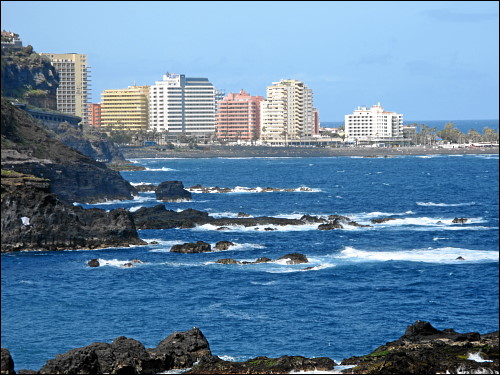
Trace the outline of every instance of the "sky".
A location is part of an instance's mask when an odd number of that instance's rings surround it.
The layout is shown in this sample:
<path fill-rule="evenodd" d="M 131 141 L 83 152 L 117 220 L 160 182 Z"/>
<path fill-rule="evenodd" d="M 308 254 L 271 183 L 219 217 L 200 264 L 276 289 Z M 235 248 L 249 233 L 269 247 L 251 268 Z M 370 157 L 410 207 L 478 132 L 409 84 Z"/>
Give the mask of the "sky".
<path fill-rule="evenodd" d="M 229 93 L 244 90 L 252 95 L 266 96 L 266 87 L 283 79 L 295 79 L 303 82 L 313 91 L 314 103 L 322 122 L 340 121 L 359 106 L 381 104 L 386 110 L 403 114 L 405 120 L 459 120 L 499 118 L 499 1 L 489 1 L 219 1 L 1 1 L 1 29 L 19 34 L 24 45 L 32 45 L 36 52 L 87 54 L 91 75 L 91 100 L 97 103 L 103 90 L 127 88 L 132 85 L 152 85 L 168 72 L 208 78 L 217 88 Z"/>

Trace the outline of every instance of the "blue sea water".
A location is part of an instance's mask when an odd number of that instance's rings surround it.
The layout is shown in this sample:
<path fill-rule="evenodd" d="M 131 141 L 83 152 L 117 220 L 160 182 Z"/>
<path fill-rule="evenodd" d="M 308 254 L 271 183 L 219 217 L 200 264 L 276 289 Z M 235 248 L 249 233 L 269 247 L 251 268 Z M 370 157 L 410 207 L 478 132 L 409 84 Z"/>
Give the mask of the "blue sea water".
<path fill-rule="evenodd" d="M 400 337 L 408 326 L 417 320 L 426 320 L 439 329 L 452 328 L 459 332 L 489 332 L 498 330 L 498 228 L 498 155 L 424 155 L 387 158 L 339 157 L 315 158 L 135 159 L 134 163 L 147 167 L 145 171 L 121 172 L 125 179 L 135 184 L 179 180 L 187 187 L 197 185 L 235 188 L 237 192 L 224 194 L 193 193 L 192 202 L 164 203 L 168 209 L 179 210 L 190 208 L 207 211 L 214 216 L 236 216 L 240 211 L 255 216 L 274 216 L 298 218 L 304 215 L 345 215 L 362 224 L 369 224 L 372 218 L 391 217 L 395 220 L 365 228 L 347 227 L 341 230 L 321 231 L 314 225 L 279 227 L 274 231 L 265 231 L 263 227 L 251 228 L 232 227 L 227 231 L 217 231 L 215 227 L 204 226 L 191 229 L 139 230 L 142 239 L 159 243 L 127 248 L 50 252 L 25 252 L 2 254 L 1 345 L 11 351 L 17 370 L 24 368 L 37 369 L 60 353 L 95 342 L 109 342 L 121 335 L 139 340 L 147 347 L 154 347 L 169 334 L 198 326 L 207 338 L 214 354 L 238 361 L 261 355 L 272 357 L 284 355 L 326 356 L 339 361 L 350 356 L 367 354 L 380 345 Z M 171 245 L 201 240 L 213 244 L 222 240 L 232 241 L 237 245 L 226 251 L 198 254 L 169 253 Z M 304 253 L 312 264 L 288 265 L 278 262 L 252 265 L 224 265 L 214 263 L 219 259 L 253 260 L 264 256 L 273 259 L 294 252 Z M 153 193 L 142 193 L 135 200 L 83 206 L 109 209 L 122 207 L 132 210 L 158 204 Z M 297 189 L 292 192 L 243 192 L 243 188 L 269 187 Z M 104 266 L 90 269 L 86 262 L 97 257 Z M 133 258 L 145 262 L 128 269 L 121 266 Z M 454 217 L 469 218 L 466 224 L 452 224 Z M 312 191 L 299 191 L 304 185 Z"/>

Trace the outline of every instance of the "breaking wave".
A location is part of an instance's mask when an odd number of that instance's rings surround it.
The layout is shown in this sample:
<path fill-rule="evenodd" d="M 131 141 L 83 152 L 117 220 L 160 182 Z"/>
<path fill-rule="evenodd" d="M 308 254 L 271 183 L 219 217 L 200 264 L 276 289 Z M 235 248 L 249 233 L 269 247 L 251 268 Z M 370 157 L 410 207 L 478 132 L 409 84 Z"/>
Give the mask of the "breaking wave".
<path fill-rule="evenodd" d="M 333 256 L 339 259 L 357 261 L 407 261 L 433 263 L 451 263 L 458 264 L 465 263 L 488 262 L 499 262 L 499 255 L 497 251 L 475 250 L 450 247 L 408 250 L 398 251 L 375 251 L 359 250 L 352 247 L 346 247 L 339 255 Z M 460 257 L 464 259 L 456 259 Z"/>
<path fill-rule="evenodd" d="M 446 207 L 452 207 L 469 206 L 476 205 L 476 202 L 455 203 L 444 203 L 424 202 L 416 202 L 417 205 L 422 206 L 427 206 Z"/>

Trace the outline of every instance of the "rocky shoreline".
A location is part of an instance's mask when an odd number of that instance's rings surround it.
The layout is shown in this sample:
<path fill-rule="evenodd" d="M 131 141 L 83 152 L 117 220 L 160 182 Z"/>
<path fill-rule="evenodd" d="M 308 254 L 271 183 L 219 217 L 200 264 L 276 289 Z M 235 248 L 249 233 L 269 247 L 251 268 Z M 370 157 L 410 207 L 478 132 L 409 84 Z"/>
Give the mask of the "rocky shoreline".
<path fill-rule="evenodd" d="M 404 147 L 379 147 L 375 148 L 371 147 L 340 147 L 336 148 L 302 147 L 281 147 L 259 146 L 214 146 L 212 145 L 198 149 L 180 148 L 171 150 L 160 146 L 139 147 L 123 146 L 119 148 L 125 158 L 129 159 L 138 158 L 222 158 L 243 157 L 247 158 L 254 157 L 324 157 L 347 156 L 372 157 L 391 157 L 405 155 L 455 155 L 478 154 L 499 154 L 499 147 L 483 148 L 458 148 L 450 149 L 418 146 Z"/>
<path fill-rule="evenodd" d="M 47 361 L 39 370 L 18 370 L 17 374 L 147 374 L 170 373 L 199 374 L 285 374 L 312 371 L 321 371 L 327 373 L 364 374 L 413 374 L 464 373 L 499 374 L 499 331 L 480 335 L 478 332 L 459 333 L 451 329 L 438 330 L 428 322 L 419 320 L 407 327 L 405 333 L 398 339 L 381 346 L 365 356 L 347 358 L 338 363 L 327 357 L 308 358 L 301 356 L 284 356 L 277 358 L 261 356 L 242 362 L 226 361 L 212 354 L 208 341 L 198 327 L 184 332 L 175 332 L 164 339 L 154 348 L 146 348 L 139 341 L 121 336 L 108 343 L 97 342 L 81 348 L 76 348 Z M 1 374 L 16 374 L 14 361 L 8 349 L 1 348 Z"/>

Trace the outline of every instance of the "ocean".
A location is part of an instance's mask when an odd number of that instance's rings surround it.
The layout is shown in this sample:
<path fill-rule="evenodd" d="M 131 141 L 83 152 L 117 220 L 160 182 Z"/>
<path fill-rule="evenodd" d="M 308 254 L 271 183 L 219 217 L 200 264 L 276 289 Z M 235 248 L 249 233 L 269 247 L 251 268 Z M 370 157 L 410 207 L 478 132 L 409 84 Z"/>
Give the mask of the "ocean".
<path fill-rule="evenodd" d="M 304 214 L 320 216 L 344 215 L 359 223 L 373 226 L 320 231 L 316 225 L 275 227 L 273 231 L 256 228 L 231 227 L 224 232 L 208 225 L 190 229 L 140 230 L 138 235 L 146 241 L 158 243 L 134 247 L 74 251 L 2 253 L 1 346 L 10 349 L 17 370 L 24 368 L 37 370 L 57 354 L 96 342 L 110 342 L 119 335 L 133 338 L 152 348 L 174 331 L 185 331 L 197 326 L 208 339 L 212 353 L 225 359 L 241 361 L 258 356 L 302 355 L 308 357 L 326 356 L 335 360 L 367 354 L 377 347 L 400 337 L 408 326 L 418 320 L 428 321 L 438 329 L 452 328 L 459 332 L 491 332 L 499 329 L 499 269 L 498 154 L 486 155 L 430 155 L 383 158 L 344 157 L 290 158 L 134 159 L 134 163 L 144 166 L 147 170 L 121 172 L 124 178 L 134 184 L 181 180 L 186 188 L 196 185 L 234 188 L 232 193 L 194 193 L 191 202 L 164 203 L 168 209 L 179 210 L 190 208 L 205 211 L 216 217 L 235 217 L 241 212 L 254 216 L 274 216 L 299 219 Z M 226 251 L 198 254 L 170 253 L 171 245 L 204 240 L 212 245 L 223 239 L 236 245 Z M 290 253 L 306 254 L 311 264 L 288 265 L 283 262 L 243 265 L 215 263 L 222 258 L 251 261 L 261 257 L 275 259 Z M 154 193 L 141 193 L 135 200 L 91 205 L 80 202 L 82 206 L 109 209 L 123 207 L 133 211 L 141 207 L 158 205 Z M 103 266 L 91 269 L 86 263 L 92 258 L 98 258 Z M 265 187 L 294 189 L 286 192 L 260 192 Z M 122 265 L 133 259 L 140 259 L 143 263 L 127 269 Z M 370 224 L 371 219 L 386 217 L 396 219 L 380 224 Z M 469 219 L 463 224 L 452 223 L 456 217 Z"/>
<path fill-rule="evenodd" d="M 446 124 L 450 122 L 454 123 L 455 127 L 465 134 L 467 134 L 469 130 L 473 128 L 481 134 L 483 134 L 483 130 L 486 126 L 498 132 L 499 130 L 499 119 L 471 120 L 409 120 L 405 119 L 403 124 L 407 125 L 416 123 L 419 125 L 424 124 L 430 127 L 436 127 L 438 131 L 443 130 Z M 321 122 L 321 127 L 335 128 L 344 125 L 344 121 L 337 121 L 333 122 Z"/>

